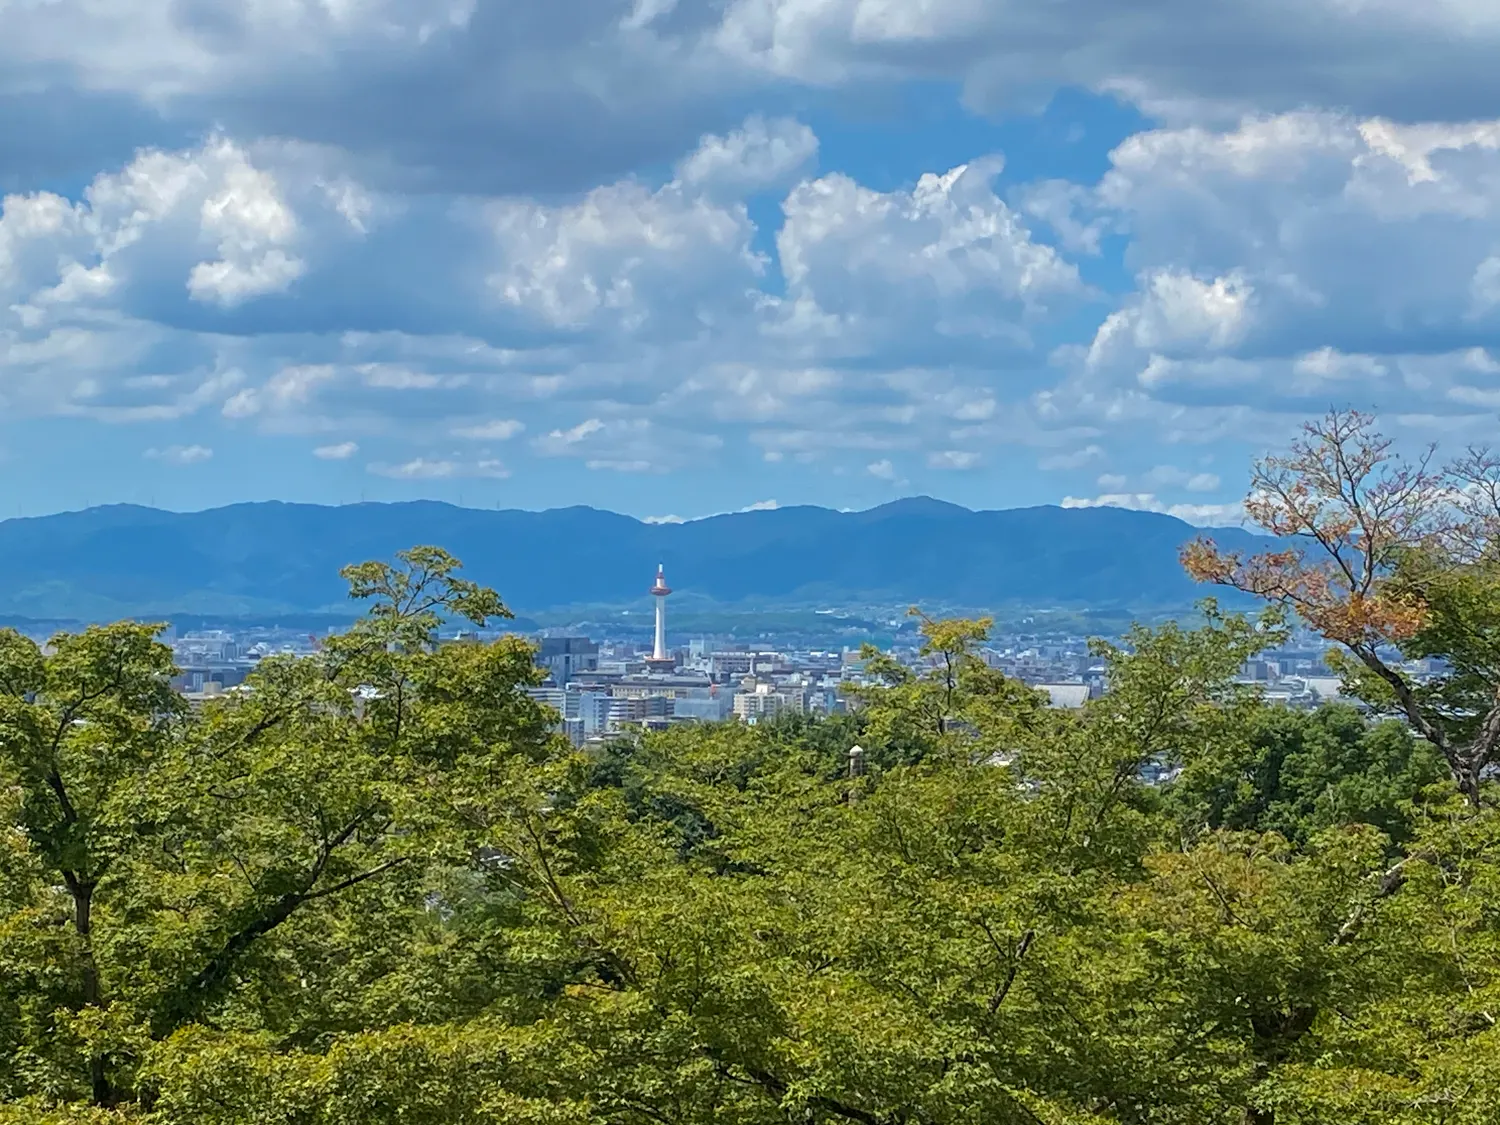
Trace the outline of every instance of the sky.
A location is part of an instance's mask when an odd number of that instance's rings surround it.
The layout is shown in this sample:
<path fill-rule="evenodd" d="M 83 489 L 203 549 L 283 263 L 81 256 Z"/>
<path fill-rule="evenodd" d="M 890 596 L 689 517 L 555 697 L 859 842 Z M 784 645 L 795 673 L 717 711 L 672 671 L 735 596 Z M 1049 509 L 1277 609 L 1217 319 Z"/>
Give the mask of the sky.
<path fill-rule="evenodd" d="M 1202 525 L 1237 521 L 1251 461 L 1333 406 L 1368 409 L 1402 446 L 1456 450 L 1495 434 L 1500 403 L 1500 5 L 1484 0 L 739 0 L 0 0 L 0 518 L 125 501 L 186 510 L 264 498 L 327 503 L 435 498 L 482 508 L 588 505 L 661 520 L 797 502 L 856 509 L 919 493 L 975 507 L 1110 504 L 1167 511 Z"/>

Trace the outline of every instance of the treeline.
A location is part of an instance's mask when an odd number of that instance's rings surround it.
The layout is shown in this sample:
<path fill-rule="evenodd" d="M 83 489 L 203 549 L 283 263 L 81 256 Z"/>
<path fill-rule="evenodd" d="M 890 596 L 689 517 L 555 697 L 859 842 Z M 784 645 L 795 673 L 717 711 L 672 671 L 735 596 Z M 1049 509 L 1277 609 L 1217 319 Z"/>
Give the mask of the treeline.
<path fill-rule="evenodd" d="M 504 604 L 432 547 L 345 572 L 369 613 L 312 659 L 268 658 L 244 693 L 191 714 L 166 686 L 171 660 L 149 625 L 121 624 L 57 638 L 45 651 L 15 633 L 0 634 L 0 1123 L 200 1125 L 857 1123 L 861 1125 L 1490 1123 L 1500 1118 L 1500 817 L 1489 759 L 1500 736 L 1500 580 L 1481 542 L 1483 484 L 1429 494 L 1358 417 L 1338 416 L 1310 430 L 1286 504 L 1319 522 L 1288 555 L 1227 561 L 1203 544 L 1187 560 L 1202 575 L 1257 590 L 1273 604 L 1255 620 L 1207 608 L 1202 628 L 1136 629 L 1118 645 L 1100 643 L 1111 691 L 1079 712 L 1061 712 L 977 658 L 988 622 L 921 620 L 926 664 L 915 672 L 872 652 L 855 714 L 820 722 L 682 727 L 579 752 L 549 733 L 553 717 L 524 694 L 537 675 L 526 644 L 434 645 L 440 621 L 504 619 Z M 1290 608 L 1344 646 L 1366 709 L 1276 710 L 1233 677 L 1245 660 L 1280 640 Z M 1402 671 L 1399 655 L 1442 655 L 1450 672 L 1421 684 Z M 1413 519 L 1402 503 L 1448 510 L 1450 520 Z"/>

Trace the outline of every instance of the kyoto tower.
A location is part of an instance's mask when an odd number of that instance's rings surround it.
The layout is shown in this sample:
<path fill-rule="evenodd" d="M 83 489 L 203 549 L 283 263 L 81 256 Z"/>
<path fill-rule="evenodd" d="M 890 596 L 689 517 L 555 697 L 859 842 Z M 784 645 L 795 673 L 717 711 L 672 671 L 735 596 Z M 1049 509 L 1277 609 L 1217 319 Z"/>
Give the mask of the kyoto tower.
<path fill-rule="evenodd" d="M 656 599 L 655 612 L 655 639 L 653 655 L 647 663 L 658 670 L 669 669 L 675 665 L 673 658 L 668 654 L 666 644 L 666 598 L 673 592 L 664 579 L 663 567 L 659 565 L 655 582 L 649 592 Z"/>

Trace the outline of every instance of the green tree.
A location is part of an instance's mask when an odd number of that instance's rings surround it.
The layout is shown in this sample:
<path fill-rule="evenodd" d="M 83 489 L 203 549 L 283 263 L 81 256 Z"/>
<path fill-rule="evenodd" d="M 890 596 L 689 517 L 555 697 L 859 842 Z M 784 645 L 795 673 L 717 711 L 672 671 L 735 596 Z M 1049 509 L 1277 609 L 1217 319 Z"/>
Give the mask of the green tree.
<path fill-rule="evenodd" d="M 140 1064 L 178 1029 L 192 1023 L 268 1030 L 300 1040 L 412 1013 L 421 1004 L 410 994 L 391 1003 L 368 989 L 412 958 L 414 947 L 443 940 L 427 920 L 443 869 L 467 862 L 475 846 L 462 795 L 513 756 L 543 758 L 551 743 L 545 715 L 519 689 L 536 681 L 529 647 L 511 638 L 486 646 L 435 644 L 439 620 L 452 615 L 480 624 L 507 611 L 493 593 L 457 577 L 458 562 L 439 550 L 419 547 L 392 564 L 366 564 L 348 569 L 352 595 L 371 601 L 371 612 L 347 634 L 329 639 L 318 659 L 269 658 L 241 691 L 191 717 L 170 688 L 171 660 L 151 626 L 122 625 L 56 638 L 45 652 L 12 632 L 0 641 L 4 770 L 20 835 L 6 855 L 5 990 L 17 1027 L 0 1079 L 8 1088 L 66 1101 L 86 1095 L 101 1107 L 154 1096 L 140 1081 Z"/>
<path fill-rule="evenodd" d="M 113 889 L 124 878 L 142 837 L 175 811 L 162 801 L 182 702 L 170 689 L 171 653 L 153 639 L 159 627 L 121 624 L 53 638 L 47 652 L 11 629 L 0 634 L 0 774 L 11 791 L 12 836 L 7 865 L 4 974 L 15 1029 L 11 1057 L 30 1055 L 48 1088 L 58 1089 L 65 1079 L 53 1069 L 76 1047 L 83 1063 L 80 1075 L 98 1105 L 111 1105 L 115 1098 L 108 1041 L 114 1033 L 108 1013 L 114 1001 L 108 971 L 111 938 L 98 932 Z"/>
<path fill-rule="evenodd" d="M 919 761 L 930 755 L 970 746 L 982 724 L 994 735 L 996 724 L 1008 728 L 1011 737 L 1019 737 L 1038 721 L 1044 704 L 1040 693 L 1004 676 L 986 663 L 979 651 L 993 624 L 990 619 L 932 619 L 913 606 L 908 615 L 918 619 L 921 639 L 915 669 L 867 644 L 861 652 L 871 686 L 846 688 L 846 693 L 857 708 L 869 742 L 870 761 L 876 768 Z"/>
<path fill-rule="evenodd" d="M 1435 751 L 1409 732 L 1340 707 L 1304 716 L 1276 710 L 1235 678 L 1243 661 L 1282 635 L 1275 614 L 1253 621 L 1206 605 L 1202 626 L 1141 629 L 1099 648 L 1112 690 L 1078 711 L 1057 711 L 980 659 L 985 622 L 924 620 L 920 666 L 870 659 L 877 676 L 850 717 L 676 727 L 579 751 L 549 734 L 549 716 L 521 691 L 537 677 L 526 644 L 437 644 L 442 617 L 488 618 L 504 608 L 438 551 L 348 572 L 375 610 L 315 659 L 269 661 L 245 691 L 191 715 L 164 688 L 169 668 L 149 629 L 123 625 L 39 649 L 6 637 L 0 889 L 0 1123 L 7 1125 L 440 1125 L 786 1125 L 1316 1125 L 1488 1123 L 1498 1113 L 1495 1013 L 1500 1011 L 1500 814 L 1423 783 L 1441 772 Z M 72 829 L 47 778 L 47 734 L 83 693 L 99 710 L 70 717 L 55 759 L 81 826 Z M 77 654 L 109 635 L 135 673 L 99 679 Z M 87 961 L 62 863 L 94 879 Z M 858 738 L 874 768 L 848 777 L 848 746 Z"/>
<path fill-rule="evenodd" d="M 1169 802 L 1183 823 L 1218 828 L 1279 833 L 1300 846 L 1325 829 L 1359 823 L 1379 828 L 1396 846 L 1411 842 L 1418 817 L 1414 805 L 1425 789 L 1447 777 L 1444 761 L 1429 744 L 1415 738 L 1408 726 L 1393 720 L 1371 724 L 1353 705 L 1332 703 L 1309 713 L 1281 708 L 1259 708 L 1245 719 L 1244 738 L 1230 745 L 1227 757 L 1195 759 L 1167 790 Z"/>

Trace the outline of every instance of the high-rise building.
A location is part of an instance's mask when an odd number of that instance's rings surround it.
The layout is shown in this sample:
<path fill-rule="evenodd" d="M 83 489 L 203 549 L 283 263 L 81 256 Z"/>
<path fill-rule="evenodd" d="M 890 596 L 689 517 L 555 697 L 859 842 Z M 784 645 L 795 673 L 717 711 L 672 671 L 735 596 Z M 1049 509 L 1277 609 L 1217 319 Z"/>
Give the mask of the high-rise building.
<path fill-rule="evenodd" d="M 554 683 L 559 687 L 565 687 L 578 673 L 598 671 L 599 665 L 599 643 L 583 637 L 546 637 L 541 640 L 535 661 L 541 666 L 547 668 Z"/>

